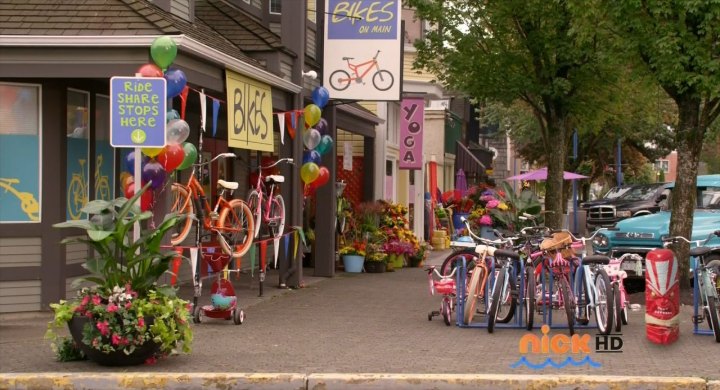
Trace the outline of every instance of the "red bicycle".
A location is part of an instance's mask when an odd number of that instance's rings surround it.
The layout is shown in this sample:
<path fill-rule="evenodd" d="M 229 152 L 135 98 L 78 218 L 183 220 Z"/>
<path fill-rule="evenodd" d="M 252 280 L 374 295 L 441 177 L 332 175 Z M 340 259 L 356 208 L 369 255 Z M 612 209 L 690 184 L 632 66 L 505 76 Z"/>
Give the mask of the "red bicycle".
<path fill-rule="evenodd" d="M 354 57 L 343 57 L 342 59 L 346 61 L 349 68 L 354 75 L 353 77 L 346 70 L 337 70 L 332 73 L 329 80 L 331 87 L 338 91 L 342 91 L 348 88 L 353 80 L 357 83 L 363 83 L 363 78 L 373 69 L 375 69 L 372 79 L 373 86 L 380 91 L 385 91 L 391 88 L 394 83 L 394 78 L 391 72 L 385 70 L 381 70 L 377 60 L 380 50 L 378 50 L 376 54 L 371 60 L 357 64 L 349 63 Z M 359 69 L 365 67 L 364 71 L 360 74 Z"/>

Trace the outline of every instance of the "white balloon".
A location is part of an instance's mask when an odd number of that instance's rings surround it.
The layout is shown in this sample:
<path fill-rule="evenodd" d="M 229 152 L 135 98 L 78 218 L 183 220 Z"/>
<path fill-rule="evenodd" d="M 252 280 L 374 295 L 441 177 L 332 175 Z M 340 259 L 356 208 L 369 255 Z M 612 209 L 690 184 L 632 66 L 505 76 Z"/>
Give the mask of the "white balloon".
<path fill-rule="evenodd" d="M 319 131 L 313 128 L 306 130 L 303 134 L 303 140 L 304 144 L 309 150 L 313 150 L 320 142 L 322 137 Z"/>
<path fill-rule="evenodd" d="M 190 132 L 189 126 L 187 122 L 181 119 L 175 119 L 168 122 L 166 127 L 167 137 L 167 142 L 170 144 L 180 144 L 186 140 L 189 136 Z"/>

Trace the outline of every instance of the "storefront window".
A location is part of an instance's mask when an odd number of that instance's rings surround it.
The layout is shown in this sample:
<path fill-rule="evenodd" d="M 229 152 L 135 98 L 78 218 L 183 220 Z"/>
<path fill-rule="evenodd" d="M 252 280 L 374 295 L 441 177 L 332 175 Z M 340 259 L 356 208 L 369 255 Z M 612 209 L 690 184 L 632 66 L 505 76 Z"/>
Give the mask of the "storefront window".
<path fill-rule="evenodd" d="M 94 187 L 94 199 L 109 200 L 114 197 L 115 190 L 114 187 L 115 182 L 113 179 L 115 176 L 114 164 L 115 158 L 114 150 L 110 144 L 110 106 L 109 97 L 99 95 L 95 97 L 95 120 L 94 124 L 95 154 Z"/>
<path fill-rule="evenodd" d="M 66 219 L 71 220 L 78 220 L 86 217 L 80 210 L 88 202 L 89 186 L 89 170 L 88 166 L 89 146 L 88 138 L 89 134 L 89 93 L 82 91 L 69 89 L 67 93 L 67 124 L 66 128 L 67 142 L 67 198 Z"/>
<path fill-rule="evenodd" d="M 40 86 L 28 84 L 0 83 L 0 223 L 41 222 L 41 209 L 40 186 L 41 180 L 40 147 L 41 143 L 40 114 Z"/>

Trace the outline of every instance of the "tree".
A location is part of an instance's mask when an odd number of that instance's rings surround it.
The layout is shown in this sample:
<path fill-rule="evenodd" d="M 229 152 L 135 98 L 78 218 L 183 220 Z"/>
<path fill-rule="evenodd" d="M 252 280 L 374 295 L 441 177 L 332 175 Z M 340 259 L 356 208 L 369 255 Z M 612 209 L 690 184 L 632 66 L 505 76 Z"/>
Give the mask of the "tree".
<path fill-rule="evenodd" d="M 586 34 L 586 42 L 594 42 L 598 29 L 605 32 L 614 39 L 608 40 L 620 55 L 629 54 L 645 67 L 641 70 L 649 72 L 677 105 L 678 119 L 675 129 L 674 141 L 678 156 L 678 163 L 676 185 L 671 202 L 672 212 L 669 235 L 690 237 L 696 200 L 696 180 L 701 151 L 707 131 L 720 114 L 720 2 L 703 0 L 621 1 L 592 0 L 573 2 L 569 9 L 577 16 L 579 36 Z M 680 271 L 681 288 L 689 287 L 688 267 L 689 245 L 683 244 L 674 248 L 681 262 Z"/>
<path fill-rule="evenodd" d="M 531 0 L 475 1 L 459 0 L 406 0 L 407 4 L 415 8 L 417 17 L 430 23 L 434 28 L 427 32 L 426 39 L 416 42 L 417 56 L 414 66 L 431 71 L 446 86 L 482 100 L 487 99 L 508 104 L 519 101 L 525 105 L 536 121 L 541 143 L 538 148 L 544 151 L 548 167 L 547 190 L 545 201 L 545 209 L 554 212 L 546 216 L 546 225 L 555 228 L 561 227 L 563 188 L 562 172 L 567 158 L 569 137 L 580 116 L 589 116 L 600 108 L 592 98 L 595 90 L 602 89 L 604 83 L 612 83 L 617 73 L 613 57 L 603 55 L 596 41 L 577 39 L 567 3 L 563 1 Z"/>

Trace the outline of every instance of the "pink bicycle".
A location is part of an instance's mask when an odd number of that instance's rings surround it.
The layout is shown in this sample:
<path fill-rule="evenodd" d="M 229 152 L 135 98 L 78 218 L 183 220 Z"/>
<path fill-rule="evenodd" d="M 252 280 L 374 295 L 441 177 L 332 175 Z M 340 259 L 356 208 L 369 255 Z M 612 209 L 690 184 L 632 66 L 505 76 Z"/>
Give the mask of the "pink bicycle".
<path fill-rule="evenodd" d="M 628 325 L 628 314 L 630 303 L 623 282 L 627 276 L 626 269 L 637 269 L 638 264 L 641 268 L 643 259 L 640 255 L 632 253 L 627 253 L 617 258 L 610 258 L 609 264 L 604 266 L 604 268 L 610 279 L 612 287 L 614 303 L 615 328 L 615 332 L 620 332 L 622 325 Z M 632 260 L 633 264 L 628 263 Z"/>
<path fill-rule="evenodd" d="M 428 315 L 428 320 L 431 321 L 434 316 L 442 315 L 444 322 L 447 326 L 451 326 L 451 316 L 454 309 L 454 304 L 456 293 L 456 285 L 454 276 L 458 268 L 454 268 L 449 275 L 443 275 L 438 272 L 435 266 L 431 266 L 425 269 L 427 271 L 430 291 L 430 294 L 434 296 L 435 293 L 442 294 L 443 298 L 441 302 L 440 311 L 431 311 Z M 433 275 L 436 275 L 438 279 L 434 278 Z"/>
<path fill-rule="evenodd" d="M 254 224 L 255 222 L 253 238 L 259 237 L 260 227 L 261 223 L 268 228 L 271 236 L 278 239 L 283 234 L 285 225 L 285 206 L 283 197 L 279 193 L 275 194 L 276 185 L 284 182 L 284 176 L 280 175 L 270 175 L 265 177 L 261 174 L 263 169 L 269 169 L 277 165 L 282 162 L 293 164 L 293 158 L 283 158 L 266 167 L 258 166 L 258 178 L 255 188 L 249 193 L 247 203 L 253 214 Z M 269 184 L 269 191 L 266 187 L 265 181 Z"/>

